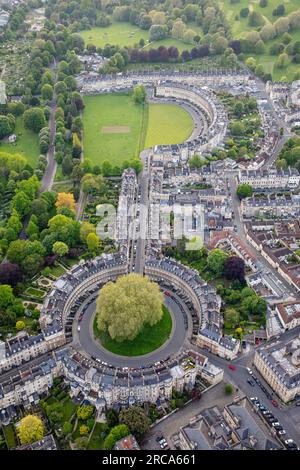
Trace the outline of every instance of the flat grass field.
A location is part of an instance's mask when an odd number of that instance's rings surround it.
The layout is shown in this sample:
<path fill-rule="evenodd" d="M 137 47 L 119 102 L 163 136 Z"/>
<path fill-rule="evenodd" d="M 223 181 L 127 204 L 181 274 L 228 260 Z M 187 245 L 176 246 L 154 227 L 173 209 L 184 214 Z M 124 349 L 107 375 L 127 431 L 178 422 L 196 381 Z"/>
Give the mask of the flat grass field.
<path fill-rule="evenodd" d="M 116 22 L 105 28 L 98 27 L 92 28 L 89 30 L 82 31 L 78 33 L 84 40 L 86 45 L 90 43 L 102 48 L 107 44 L 112 44 L 122 46 L 133 46 L 139 43 L 140 39 L 144 39 L 146 45 L 144 49 L 156 48 L 163 44 L 167 47 L 174 46 L 180 51 L 187 49 L 191 49 L 193 45 L 185 43 L 179 40 L 171 38 L 167 38 L 163 40 L 149 43 L 149 31 L 143 30 L 137 26 L 126 23 Z M 194 23 L 190 22 L 187 27 L 194 30 L 196 34 L 203 36 L 203 32 L 201 28 Z"/>
<path fill-rule="evenodd" d="M 100 164 L 106 159 L 113 165 L 119 165 L 124 161 L 138 156 L 142 149 L 159 144 L 170 144 L 181 143 L 192 133 L 193 121 L 188 112 L 176 105 L 160 104 L 148 104 L 144 106 L 136 105 L 129 94 L 116 94 L 88 96 L 84 97 L 85 107 L 83 116 L 84 132 L 84 156 L 96 164 Z"/>
<path fill-rule="evenodd" d="M 27 158 L 28 163 L 35 169 L 37 159 L 40 153 L 39 146 L 39 140 L 38 135 L 29 130 L 25 129 L 23 125 L 23 121 L 22 117 L 16 117 L 16 126 L 14 132 L 17 137 L 17 141 L 14 143 L 0 143 L 0 151 L 11 153 L 18 153 Z"/>
<path fill-rule="evenodd" d="M 163 304 L 163 315 L 161 320 L 153 326 L 146 325 L 136 337 L 133 341 L 115 342 L 110 336 L 108 332 L 101 332 L 98 330 L 95 317 L 94 324 L 94 334 L 100 341 L 103 347 L 115 354 L 126 356 L 138 356 L 147 354 L 157 349 L 165 343 L 171 334 L 172 328 L 172 318 L 167 308 Z"/>
<path fill-rule="evenodd" d="M 191 133 L 193 129 L 193 120 L 190 114 L 184 109 L 179 106 L 171 104 L 150 104 L 149 109 L 148 124 L 145 143 L 145 149 L 155 145 L 164 144 L 171 144 L 182 143 Z"/>

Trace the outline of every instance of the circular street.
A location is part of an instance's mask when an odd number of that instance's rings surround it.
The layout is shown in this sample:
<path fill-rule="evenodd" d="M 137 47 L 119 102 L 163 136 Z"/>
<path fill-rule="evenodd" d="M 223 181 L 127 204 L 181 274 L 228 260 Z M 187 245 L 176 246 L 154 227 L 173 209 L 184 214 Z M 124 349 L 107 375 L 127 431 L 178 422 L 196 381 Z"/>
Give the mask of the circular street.
<path fill-rule="evenodd" d="M 80 332 L 76 331 L 81 348 L 88 354 L 97 361 L 116 367 L 140 368 L 164 360 L 173 354 L 177 354 L 184 343 L 186 337 L 187 329 L 185 325 L 184 318 L 182 311 L 178 304 L 170 297 L 165 296 L 165 304 L 169 310 L 173 322 L 172 331 L 170 337 L 161 347 L 150 353 L 140 356 L 129 357 L 114 354 L 102 347 L 98 340 L 94 338 L 93 329 L 94 316 L 95 316 L 96 301 L 92 302 L 87 308 L 80 323 Z M 188 316 L 188 321 L 191 321 Z"/>

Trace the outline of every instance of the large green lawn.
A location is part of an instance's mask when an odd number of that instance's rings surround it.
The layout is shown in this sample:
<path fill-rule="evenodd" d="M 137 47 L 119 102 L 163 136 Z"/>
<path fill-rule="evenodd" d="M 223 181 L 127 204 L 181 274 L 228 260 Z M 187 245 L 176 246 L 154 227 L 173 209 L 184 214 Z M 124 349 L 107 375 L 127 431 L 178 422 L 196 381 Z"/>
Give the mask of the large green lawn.
<path fill-rule="evenodd" d="M 26 157 L 30 165 L 34 168 L 36 164 L 37 159 L 40 153 L 39 146 L 39 142 L 38 135 L 33 133 L 33 132 L 24 128 L 22 116 L 16 119 L 16 126 L 14 132 L 17 137 L 17 141 L 14 143 L 6 143 L 0 142 L 0 151 L 12 153 L 18 153 Z"/>
<path fill-rule="evenodd" d="M 79 34 L 84 40 L 86 44 L 90 43 L 95 45 L 97 47 L 103 47 L 107 44 L 112 44 L 122 46 L 132 46 L 139 43 L 140 39 L 144 39 L 145 43 L 149 40 L 149 32 L 141 29 L 137 26 L 132 25 L 128 23 L 123 23 L 114 23 L 109 26 L 105 28 L 96 27 L 89 30 L 81 31 Z"/>
<path fill-rule="evenodd" d="M 158 41 L 149 42 L 149 31 L 140 29 L 138 26 L 131 25 L 130 23 L 113 23 L 107 28 L 96 27 L 89 30 L 82 31 L 78 33 L 84 40 L 86 44 L 93 44 L 97 47 L 103 48 L 106 44 L 112 44 L 122 46 L 133 46 L 139 44 L 140 39 L 144 39 L 146 49 L 159 47 L 160 45 L 164 45 L 167 47 L 173 46 L 177 47 L 179 51 L 186 49 L 191 49 L 194 45 L 183 43 L 185 42 L 172 38 L 168 38 Z M 202 29 L 194 23 L 189 23 L 187 27 L 194 30 L 196 34 L 203 35 Z"/>
<path fill-rule="evenodd" d="M 188 112 L 176 105 L 160 104 L 147 104 L 143 106 L 134 104 L 131 96 L 124 94 L 109 94 L 103 95 L 88 96 L 84 98 L 85 108 L 83 119 L 84 125 L 84 156 L 96 164 L 100 164 L 105 160 L 109 160 L 112 165 L 120 165 L 124 161 L 138 156 L 141 149 L 158 144 L 169 144 L 182 143 L 190 134 L 193 127 L 193 121 Z"/>
<path fill-rule="evenodd" d="M 164 144 L 172 144 L 181 143 L 189 137 L 193 129 L 193 120 L 190 114 L 184 109 L 176 105 L 168 104 L 150 104 L 149 109 L 148 125 L 145 143 L 145 149 L 155 145 Z"/>
<path fill-rule="evenodd" d="M 100 164 L 105 160 L 109 160 L 112 165 L 118 165 L 124 161 L 139 155 L 139 141 L 140 131 L 142 127 L 143 113 L 143 106 L 136 105 L 133 101 L 131 96 L 124 94 L 108 94 L 106 95 L 88 96 L 84 98 L 85 108 L 83 119 L 84 127 L 84 157 L 91 159 L 95 164 Z M 118 126 L 123 127 L 126 132 L 116 133 Z M 105 133 L 103 133 L 103 128 L 108 128 Z M 108 131 L 111 127 L 111 133 Z"/>
<path fill-rule="evenodd" d="M 104 347 L 113 353 L 124 356 L 135 356 L 144 355 L 157 349 L 167 341 L 171 333 L 172 327 L 172 318 L 167 308 L 163 304 L 163 317 L 156 325 L 152 326 L 146 325 L 135 339 L 133 341 L 115 342 L 106 331 L 105 333 L 99 331 L 97 327 L 96 318 L 94 322 L 94 334 L 100 341 L 103 347 Z"/>

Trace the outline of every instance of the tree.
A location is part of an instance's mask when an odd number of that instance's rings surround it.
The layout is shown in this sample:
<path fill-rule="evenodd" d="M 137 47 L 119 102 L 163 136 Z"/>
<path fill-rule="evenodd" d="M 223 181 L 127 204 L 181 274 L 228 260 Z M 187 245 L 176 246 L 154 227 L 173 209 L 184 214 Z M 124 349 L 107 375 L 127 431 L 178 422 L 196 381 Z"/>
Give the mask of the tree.
<path fill-rule="evenodd" d="M 80 437 L 75 440 L 76 448 L 79 450 L 85 450 L 87 448 L 88 442 L 88 438 L 84 436 L 82 437 Z"/>
<path fill-rule="evenodd" d="M 268 0 L 260 0 L 259 5 L 261 8 L 264 8 L 268 6 Z"/>
<path fill-rule="evenodd" d="M 265 21 L 263 17 L 259 12 L 253 11 L 249 13 L 248 20 L 249 25 L 253 27 L 256 27 L 264 25 Z"/>
<path fill-rule="evenodd" d="M 14 127 L 11 122 L 7 116 L 2 116 L 1 114 L 0 119 L 0 139 L 1 139 L 11 134 L 13 130 Z"/>
<path fill-rule="evenodd" d="M 134 87 L 133 94 L 133 98 L 135 103 L 138 104 L 144 104 L 146 99 L 146 91 L 143 85 L 137 85 Z"/>
<path fill-rule="evenodd" d="M 107 425 L 111 428 L 119 424 L 119 417 L 118 413 L 115 409 L 111 408 L 110 408 L 106 410 L 105 414 L 107 422 Z"/>
<path fill-rule="evenodd" d="M 136 406 L 132 406 L 126 409 L 122 409 L 119 416 L 120 423 L 124 424 L 128 427 L 130 432 L 136 436 L 138 440 L 142 439 L 145 434 L 149 431 L 151 422 L 142 407 Z"/>
<path fill-rule="evenodd" d="M 73 193 L 69 193 L 61 192 L 57 194 L 57 199 L 55 205 L 58 213 L 63 207 L 66 207 L 72 211 L 75 211 L 75 201 Z"/>
<path fill-rule="evenodd" d="M 5 285 L 0 285 L 0 309 L 4 309 L 13 304 L 15 299 L 15 296 L 14 296 L 12 287 L 4 284 Z"/>
<path fill-rule="evenodd" d="M 251 197 L 253 193 L 253 190 L 251 185 L 244 183 L 246 184 L 242 184 L 238 185 L 237 190 L 237 196 L 241 199 L 249 197 Z"/>
<path fill-rule="evenodd" d="M 225 314 L 224 317 L 226 322 L 232 325 L 235 325 L 239 323 L 240 317 L 239 312 L 236 310 L 232 308 L 228 308 L 225 310 Z"/>
<path fill-rule="evenodd" d="M 226 395 L 231 395 L 233 392 L 233 386 L 231 384 L 227 384 L 226 383 L 225 388 L 224 390 Z"/>
<path fill-rule="evenodd" d="M 69 249 L 68 245 L 63 242 L 60 242 L 58 241 L 54 243 L 53 246 L 52 250 L 54 254 L 56 254 L 60 257 L 62 257 L 66 255 L 68 253 Z"/>
<path fill-rule="evenodd" d="M 53 87 L 49 84 L 44 84 L 41 89 L 41 94 L 43 99 L 46 100 L 52 100 L 53 96 Z"/>
<path fill-rule="evenodd" d="M 55 239 L 54 241 L 61 241 L 65 243 L 71 247 L 75 245 L 79 240 L 79 235 L 80 227 L 80 223 L 62 214 L 58 214 L 49 220 L 48 224 L 50 233 L 54 235 Z"/>
<path fill-rule="evenodd" d="M 94 225 L 86 221 L 84 221 L 81 223 L 80 230 L 80 238 L 82 242 L 86 243 L 87 236 L 92 233 L 96 234 L 96 229 Z M 1 264 L 0 266 L 1 268 Z"/>
<path fill-rule="evenodd" d="M 20 240 L 11 241 L 7 253 L 7 258 L 13 263 L 19 265 L 22 270 L 26 275 L 30 276 L 36 273 L 42 262 L 45 255 L 45 249 L 42 244 L 38 241 Z"/>
<path fill-rule="evenodd" d="M 16 322 L 16 329 L 19 331 L 24 330 L 26 325 L 25 326 L 25 322 L 21 320 L 20 320 Z"/>
<path fill-rule="evenodd" d="M 44 434 L 44 427 L 41 418 L 35 415 L 26 415 L 20 422 L 17 431 L 21 444 L 27 444 L 35 442 L 43 438 Z"/>
<path fill-rule="evenodd" d="M 18 283 L 22 281 L 23 276 L 19 266 L 16 264 L 14 264 L 7 262 L 0 264 L 0 284 L 8 284 L 14 286 Z"/>
<path fill-rule="evenodd" d="M 174 23 L 172 29 L 172 37 L 176 39 L 183 39 L 184 34 L 186 29 L 186 25 L 185 24 L 181 19 L 177 19 Z"/>
<path fill-rule="evenodd" d="M 119 424 L 111 429 L 109 434 L 108 435 L 105 439 L 104 444 L 104 449 L 109 450 L 113 449 L 114 446 L 117 441 L 129 435 L 130 433 L 128 427 L 124 424 Z"/>
<path fill-rule="evenodd" d="M 224 263 L 224 269 L 223 273 L 225 278 L 229 280 L 239 280 L 242 284 L 245 280 L 245 264 L 244 260 L 237 256 L 232 256 L 228 258 L 227 258 Z"/>
<path fill-rule="evenodd" d="M 285 13 L 285 6 L 282 4 L 280 4 L 273 10 L 272 15 L 275 16 L 283 16 Z"/>
<path fill-rule="evenodd" d="M 31 205 L 31 201 L 30 199 L 25 192 L 21 191 L 19 191 L 13 198 L 11 204 L 12 202 L 12 209 L 16 211 L 20 217 L 21 218 L 22 218 L 30 212 Z"/>
<path fill-rule="evenodd" d="M 89 429 L 88 426 L 84 425 L 81 425 L 79 429 L 79 432 L 81 436 L 84 436 L 88 434 L 89 433 Z"/>
<path fill-rule="evenodd" d="M 163 297 L 157 284 L 152 282 L 147 278 L 135 273 L 119 277 L 115 283 L 109 282 L 102 288 L 97 301 L 97 323 L 99 330 L 108 332 L 112 339 L 118 341 L 133 340 L 142 329 L 145 324 L 152 326 L 158 322 L 162 317 L 162 307 Z"/>
<path fill-rule="evenodd" d="M 218 277 L 222 275 L 223 274 L 224 264 L 228 256 L 225 252 L 217 248 L 210 251 L 207 258 L 207 265 L 210 270 Z"/>
<path fill-rule="evenodd" d="M 62 430 L 63 434 L 66 436 L 72 432 L 73 428 L 72 424 L 70 422 L 66 421 L 63 425 Z"/>
<path fill-rule="evenodd" d="M 94 407 L 91 405 L 81 405 L 77 410 L 77 417 L 82 420 L 86 420 L 90 418 L 93 415 L 94 411 Z"/>
<path fill-rule="evenodd" d="M 86 243 L 89 251 L 92 252 L 96 252 L 100 245 L 100 240 L 96 233 L 89 233 L 86 238 Z"/>
<path fill-rule="evenodd" d="M 29 109 L 24 112 L 24 124 L 25 128 L 26 128 L 33 131 L 33 132 L 38 133 L 42 128 L 46 126 L 46 122 L 44 113 L 43 109 L 36 107 L 34 107 Z"/>
<path fill-rule="evenodd" d="M 150 27 L 149 34 L 149 38 L 151 42 L 154 41 L 158 41 L 166 38 L 167 34 L 168 31 L 166 26 L 164 25 L 154 24 Z"/>

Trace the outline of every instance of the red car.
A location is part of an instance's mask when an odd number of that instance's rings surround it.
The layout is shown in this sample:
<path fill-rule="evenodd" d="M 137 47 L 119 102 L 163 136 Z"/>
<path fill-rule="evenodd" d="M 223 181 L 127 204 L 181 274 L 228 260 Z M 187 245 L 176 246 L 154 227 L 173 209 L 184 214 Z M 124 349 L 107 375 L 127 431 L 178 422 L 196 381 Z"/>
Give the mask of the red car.
<path fill-rule="evenodd" d="M 235 366 L 230 364 L 229 366 L 228 364 L 228 368 L 233 371 L 236 371 L 236 367 Z"/>
<path fill-rule="evenodd" d="M 164 294 L 169 297 L 171 296 L 170 292 L 166 291 L 165 290 Z"/>
<path fill-rule="evenodd" d="M 278 407 L 279 406 L 277 401 L 276 400 L 272 400 L 271 402 L 274 407 Z"/>

